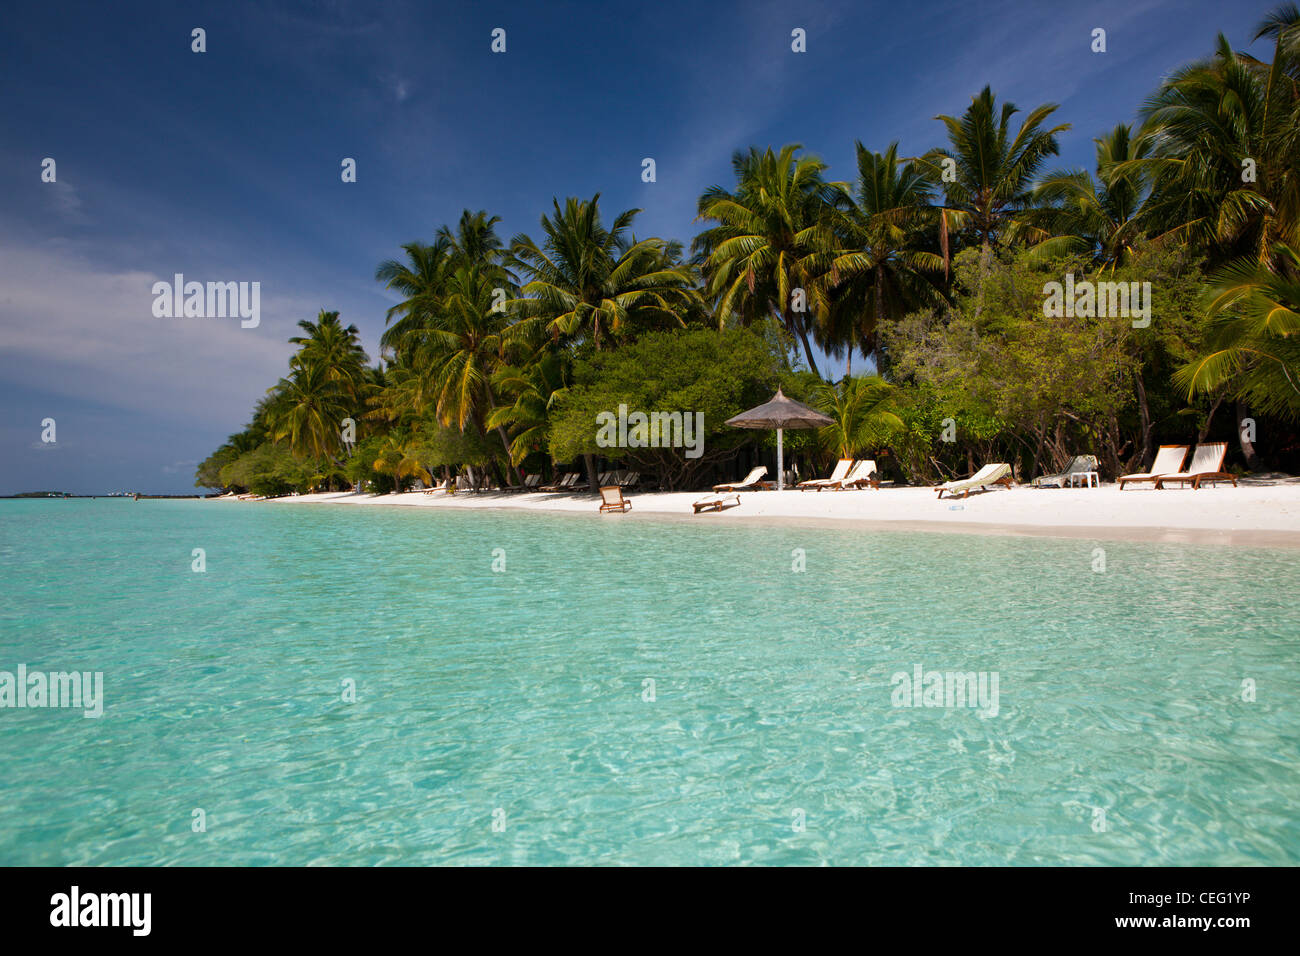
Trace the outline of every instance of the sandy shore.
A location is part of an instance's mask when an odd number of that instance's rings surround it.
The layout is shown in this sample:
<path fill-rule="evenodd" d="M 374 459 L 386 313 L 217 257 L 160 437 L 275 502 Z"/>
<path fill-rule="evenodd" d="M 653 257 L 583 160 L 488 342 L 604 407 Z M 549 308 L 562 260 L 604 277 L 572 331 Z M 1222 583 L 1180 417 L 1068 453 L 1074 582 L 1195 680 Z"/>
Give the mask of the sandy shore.
<path fill-rule="evenodd" d="M 767 522 L 820 526 L 849 522 L 899 530 L 1057 536 L 1277 547 L 1300 547 L 1300 479 L 1283 478 L 1194 490 L 1103 487 L 1095 489 L 998 489 L 955 500 L 938 500 L 934 488 L 905 488 L 836 492 L 742 492 L 739 506 L 693 516 L 692 503 L 709 496 L 698 492 L 627 492 L 634 508 L 624 516 L 606 516 L 606 520 L 674 517 L 721 524 Z M 595 496 L 541 493 L 413 494 L 366 495 L 349 493 L 311 494 L 251 503 L 256 505 L 321 504 L 458 509 L 504 509 L 596 515 L 599 501 Z"/>

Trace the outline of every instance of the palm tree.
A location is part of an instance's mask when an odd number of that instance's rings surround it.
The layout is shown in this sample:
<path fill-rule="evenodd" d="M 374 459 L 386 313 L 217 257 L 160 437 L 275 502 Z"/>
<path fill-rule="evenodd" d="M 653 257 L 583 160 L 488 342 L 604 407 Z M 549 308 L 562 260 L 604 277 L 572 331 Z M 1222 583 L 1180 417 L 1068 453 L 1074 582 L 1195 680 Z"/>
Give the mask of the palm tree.
<path fill-rule="evenodd" d="M 1150 154 L 1151 140 L 1133 136 L 1127 124 L 1119 124 L 1108 134 L 1096 140 L 1097 179 L 1086 170 L 1064 170 L 1045 175 L 1033 192 L 1042 208 L 1027 212 L 1027 219 L 1052 234 L 1032 247 L 1031 260 L 1040 261 L 1076 254 L 1086 254 L 1102 272 L 1122 266 L 1145 232 L 1148 217 L 1145 203 L 1149 194 L 1149 175 L 1139 162 Z"/>
<path fill-rule="evenodd" d="M 288 440 L 290 451 L 298 458 L 331 458 L 341 451 L 341 432 L 343 419 L 352 414 L 352 405 L 345 390 L 329 378 L 329 366 L 312 362 L 297 368 L 273 388 L 275 399 L 267 412 L 272 426 L 272 436 L 275 441 Z"/>
<path fill-rule="evenodd" d="M 847 345 L 846 376 L 849 372 L 855 348 L 865 357 L 875 357 L 880 324 L 939 300 L 944 263 L 941 257 L 922 248 L 924 226 L 935 218 L 929 205 L 932 189 L 916 163 L 897 161 L 897 142 L 891 143 L 883 154 L 868 150 L 859 141 L 856 145 L 858 177 L 853 193 L 846 193 L 833 214 L 834 249 L 827 255 L 813 254 L 809 262 L 825 261 L 827 266 L 814 284 L 814 298 L 820 311 L 827 315 L 826 346 L 835 355 L 842 344 Z"/>
<path fill-rule="evenodd" d="M 1300 421 L 1300 252 L 1280 244 L 1271 251 L 1268 264 L 1240 260 L 1218 270 L 1206 295 L 1206 310 L 1212 319 L 1204 353 L 1174 373 L 1174 383 L 1187 389 L 1189 397 L 1228 386 L 1234 396 L 1268 414 Z"/>
<path fill-rule="evenodd" d="M 520 318 L 520 335 L 540 325 L 554 342 L 587 337 L 598 351 L 605 337 L 620 334 L 631 321 L 657 326 L 683 325 L 683 317 L 698 300 L 691 268 L 672 254 L 681 248 L 654 237 L 638 241 L 629 230 L 640 209 L 630 209 L 618 214 L 608 229 L 601 223 L 597 193 L 590 201 L 568 198 L 563 208 L 553 199 L 554 215 L 540 217 L 544 238 L 540 244 L 525 234 L 515 237 L 511 243 L 514 260 L 526 271 L 529 281 L 522 287 L 523 296 L 508 304 Z"/>
<path fill-rule="evenodd" d="M 379 265 L 375 277 L 404 298 L 387 312 L 390 324 L 380 342 L 393 356 L 382 392 L 373 398 L 370 416 L 393 421 L 411 421 L 432 412 L 440 422 L 464 430 L 468 424 L 485 435 L 484 419 L 494 404 L 489 380 L 496 366 L 505 361 L 507 304 L 519 292 L 507 255 L 495 230 L 499 218 L 465 209 L 455 230 L 443 226 L 432 244 L 410 243 L 403 247 L 407 261 L 389 260 Z M 509 437 L 499 428 L 502 444 L 508 453 Z"/>
<path fill-rule="evenodd" d="M 1150 209 L 1163 239 L 1187 240 L 1207 247 L 1212 262 L 1221 263 L 1242 255 L 1262 263 L 1280 243 L 1300 249 L 1300 10 L 1292 3 L 1279 8 L 1259 26 L 1255 38 L 1275 38 L 1275 55 L 1271 65 L 1234 50 L 1221 33 L 1212 59 L 1177 70 L 1143 106 L 1144 134 L 1154 140 L 1153 156 L 1135 161 L 1149 169 L 1155 186 Z"/>
<path fill-rule="evenodd" d="M 1300 239 L 1300 9 L 1290 2 L 1279 7 L 1259 25 L 1254 38 L 1272 37 L 1275 48 L 1271 65 L 1237 51 L 1219 34 L 1213 58 L 1178 71 L 1149 99 L 1143 111 L 1146 131 L 1155 141 L 1154 156 L 1146 161 L 1154 181 L 1151 207 L 1163 241 L 1189 241 L 1205 246 L 1216 269 L 1206 303 L 1211 320 L 1203 354 L 1175 374 L 1175 383 L 1194 393 L 1223 388 L 1237 399 L 1237 418 L 1249 417 L 1251 404 L 1291 419 L 1297 416 L 1300 361 L 1295 335 Z M 1241 442 L 1248 466 L 1255 467 L 1254 448 L 1243 433 Z"/>
<path fill-rule="evenodd" d="M 486 418 L 495 407 L 490 379 L 495 369 L 506 362 L 508 343 L 504 333 L 508 314 L 496 308 L 495 277 L 491 272 L 463 265 L 448 280 L 435 324 L 422 331 L 422 342 L 415 356 L 415 365 L 420 372 L 428 376 L 427 389 L 434 401 L 437 420 L 445 426 L 453 424 L 463 431 L 471 424 L 481 436 L 486 435 Z M 510 441 L 503 427 L 496 427 L 497 431 L 508 461 L 510 457 Z M 518 476 L 511 461 L 510 466 L 517 484 Z"/>
<path fill-rule="evenodd" d="M 494 384 L 504 394 L 513 398 L 511 404 L 498 407 L 489 414 L 486 424 L 488 428 L 510 428 L 515 431 L 510 447 L 511 460 L 517 465 L 522 464 L 526 456 L 546 445 L 551 407 L 567 390 L 567 363 L 565 353 L 545 349 L 536 359 L 522 366 L 501 366 L 494 375 Z"/>
<path fill-rule="evenodd" d="M 403 478 L 431 476 L 419 459 L 416 445 L 404 434 L 391 433 L 386 436 L 372 467 L 377 472 L 390 475 L 394 478 L 396 491 L 401 492 Z"/>
<path fill-rule="evenodd" d="M 977 315 L 982 303 L 982 289 L 995 247 L 1023 238 L 1038 239 L 1047 237 L 1025 222 L 1025 213 L 1036 205 L 1031 185 L 1047 157 L 1059 153 L 1057 135 L 1071 128 L 1065 123 L 1047 129 L 1043 126 L 1058 106 L 1050 103 L 1039 106 L 1026 115 L 1018 130 L 1012 130 L 1011 121 L 1019 109 L 1008 101 L 999 108 L 991 88 L 986 85 L 960 118 L 947 115 L 936 116 L 946 127 L 951 147 L 933 149 L 918 161 L 934 183 L 942 190 L 944 198 L 939 219 L 941 249 L 946 267 L 950 257 L 950 240 L 955 232 L 966 232 L 981 249 L 980 289 L 977 295 Z"/>
<path fill-rule="evenodd" d="M 386 319 L 389 324 L 380 341 L 383 348 L 398 352 L 417 348 L 422 334 L 436 318 L 448 283 L 457 269 L 467 267 L 478 269 L 502 294 L 494 298 L 502 303 L 517 294 L 516 281 L 506 262 L 508 257 L 494 228 L 500 219 L 481 211 L 473 213 L 464 209 L 455 232 L 446 226 L 440 228 L 433 244 L 414 242 L 402 245 L 407 261 L 387 260 L 376 269 L 376 279 L 403 296 L 403 300 L 388 310 Z"/>
<path fill-rule="evenodd" d="M 439 308 L 443 289 L 454 264 L 446 241 L 441 238 L 432 244 L 413 242 L 402 245 L 407 261 L 391 259 L 380 264 L 376 271 L 376 280 L 384 283 L 385 288 L 399 293 L 404 299 L 386 312 L 387 327 L 380 339 L 381 348 L 399 356 L 417 347 L 420 332 Z"/>
<path fill-rule="evenodd" d="M 289 342 L 300 347 L 290 360 L 291 369 L 300 370 L 311 367 L 320 369 L 326 382 L 335 383 L 345 395 L 354 398 L 363 390 L 368 359 L 359 339 L 359 331 L 355 325 L 343 326 L 336 311 L 330 312 L 321 310 L 315 323 L 305 320 L 299 321 L 298 325 L 306 335 L 290 337 Z"/>
<path fill-rule="evenodd" d="M 707 294 L 715 303 L 720 326 L 734 316 L 744 323 L 774 315 L 801 341 L 810 369 L 820 377 L 809 338 L 814 326 L 813 312 L 797 309 L 793 289 L 807 290 L 815 276 L 810 258 L 833 247 L 830 226 L 831 212 L 842 199 L 844 185 L 827 183 L 822 176 L 827 166 L 813 155 L 797 156 L 802 146 L 792 143 L 778 151 L 752 149 L 732 155 L 737 184 L 733 192 L 713 185 L 698 199 L 698 219 L 718 223 L 695 237 L 692 250 L 703 258 Z"/>
<path fill-rule="evenodd" d="M 444 225 L 438 230 L 437 238 L 451 260 L 458 265 L 474 265 L 482 270 L 489 280 L 497 282 L 503 287 L 515 284 L 515 278 L 507 264 L 508 254 L 495 230 L 496 224 L 500 222 L 500 217 L 490 216 L 483 210 L 472 213 L 466 208 L 462 214 L 455 231 Z"/>
<path fill-rule="evenodd" d="M 414 358 L 410 353 L 400 351 L 380 374 L 368 402 L 371 409 L 363 417 L 404 425 L 424 415 L 434 402 L 428 376 L 411 364 Z"/>
<path fill-rule="evenodd" d="M 894 431 L 903 427 L 904 423 L 892 407 L 894 388 L 877 376 L 846 376 L 838 384 L 822 383 L 815 387 L 811 396 L 812 406 L 834 418 L 834 423 L 818 430 L 818 436 L 822 445 L 842 458 L 855 458 L 860 450 L 880 444 Z"/>

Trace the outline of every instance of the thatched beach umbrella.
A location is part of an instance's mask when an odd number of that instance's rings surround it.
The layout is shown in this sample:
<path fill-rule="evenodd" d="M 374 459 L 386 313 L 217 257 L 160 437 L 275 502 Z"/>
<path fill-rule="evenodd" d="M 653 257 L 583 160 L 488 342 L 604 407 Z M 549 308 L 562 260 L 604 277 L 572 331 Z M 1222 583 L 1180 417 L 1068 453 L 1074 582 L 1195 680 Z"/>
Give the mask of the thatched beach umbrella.
<path fill-rule="evenodd" d="M 778 450 L 777 490 L 783 490 L 783 429 L 808 429 L 821 427 L 835 423 L 832 418 L 784 396 L 779 387 L 776 395 L 768 402 L 739 414 L 727 420 L 726 424 L 736 427 L 758 429 L 776 429 Z"/>

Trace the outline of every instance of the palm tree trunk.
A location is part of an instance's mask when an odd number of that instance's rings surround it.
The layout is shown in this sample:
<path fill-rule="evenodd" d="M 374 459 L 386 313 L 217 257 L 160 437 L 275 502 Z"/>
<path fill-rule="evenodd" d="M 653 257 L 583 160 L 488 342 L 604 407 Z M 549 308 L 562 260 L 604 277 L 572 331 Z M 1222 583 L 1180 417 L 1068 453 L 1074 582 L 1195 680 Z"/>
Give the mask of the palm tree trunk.
<path fill-rule="evenodd" d="M 512 458 L 509 441 L 503 426 L 497 426 L 495 430 L 499 435 L 506 457 L 506 462 L 512 481 L 515 485 L 522 485 L 522 480 Z M 484 397 L 488 408 L 489 416 L 496 408 L 492 398 L 490 389 L 485 382 L 484 387 Z M 503 485 L 508 482 L 503 481 Z"/>
<path fill-rule="evenodd" d="M 794 327 L 801 341 L 811 370 L 818 378 L 822 377 L 813 357 L 811 346 L 802 320 L 796 319 L 794 314 L 786 310 L 785 317 L 787 327 Z"/>
<path fill-rule="evenodd" d="M 1141 423 L 1141 465 L 1144 470 L 1149 468 L 1153 461 L 1153 427 L 1147 394 L 1140 370 L 1134 370 L 1134 376 Z"/>
<path fill-rule="evenodd" d="M 489 472 L 503 485 L 506 484 L 504 477 L 496 460 L 492 457 L 487 465 L 482 468 L 484 482 Z M 480 438 L 485 444 L 487 440 L 487 430 L 482 420 L 481 409 L 475 409 L 470 419 L 473 423 Z M 471 485 L 476 490 L 480 488 L 480 482 L 474 479 L 474 471 L 471 471 Z M 471 467 L 467 465 L 467 469 Z"/>
<path fill-rule="evenodd" d="M 513 461 L 510 448 L 510 444 L 506 432 L 502 426 L 497 426 L 496 431 L 500 437 L 506 456 L 506 461 L 511 477 L 511 481 L 516 485 L 522 485 L 523 482 L 517 467 Z"/>
<path fill-rule="evenodd" d="M 883 265 L 878 264 L 875 288 L 875 299 L 876 305 L 871 342 L 871 357 L 875 370 L 875 374 L 879 376 L 880 371 L 877 353 L 884 308 L 884 299 L 883 288 L 885 276 Z"/>
<path fill-rule="evenodd" d="M 977 321 L 982 311 L 984 296 L 984 286 L 991 266 L 992 250 L 991 244 L 986 235 L 983 241 L 981 251 L 979 272 L 974 317 Z"/>
<path fill-rule="evenodd" d="M 1198 432 L 1197 443 L 1199 444 L 1207 438 L 1211 429 L 1212 420 L 1216 412 L 1224 400 L 1221 395 L 1215 399 L 1208 412 L 1205 423 Z"/>
<path fill-rule="evenodd" d="M 589 493 L 594 494 L 599 494 L 599 489 L 597 485 L 597 478 L 595 470 L 595 456 L 591 454 L 583 454 L 588 488 Z"/>

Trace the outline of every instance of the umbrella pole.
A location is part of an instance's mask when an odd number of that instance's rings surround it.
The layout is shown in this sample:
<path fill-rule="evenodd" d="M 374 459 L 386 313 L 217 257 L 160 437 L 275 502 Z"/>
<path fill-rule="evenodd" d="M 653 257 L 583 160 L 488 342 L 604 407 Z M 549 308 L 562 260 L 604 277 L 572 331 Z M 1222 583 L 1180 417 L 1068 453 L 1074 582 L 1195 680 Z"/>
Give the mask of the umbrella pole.
<path fill-rule="evenodd" d="M 777 482 L 777 491 L 783 490 L 783 428 L 777 428 L 778 452 L 777 465 L 778 469 Z"/>

